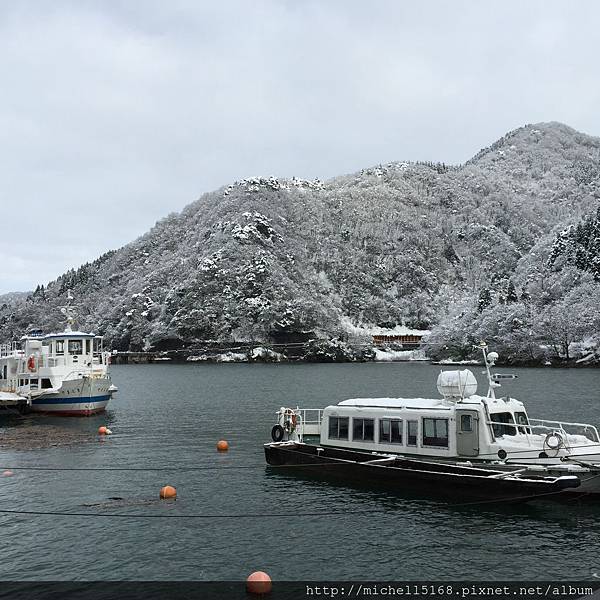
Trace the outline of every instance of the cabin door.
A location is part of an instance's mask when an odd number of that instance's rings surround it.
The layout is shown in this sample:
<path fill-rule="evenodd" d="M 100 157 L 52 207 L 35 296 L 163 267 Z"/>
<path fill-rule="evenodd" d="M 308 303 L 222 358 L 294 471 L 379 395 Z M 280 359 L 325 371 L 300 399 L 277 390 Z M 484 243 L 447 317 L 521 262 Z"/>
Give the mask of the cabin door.
<path fill-rule="evenodd" d="M 479 415 L 477 411 L 471 410 L 456 410 L 456 424 L 457 454 L 460 456 L 478 456 L 479 452 Z"/>

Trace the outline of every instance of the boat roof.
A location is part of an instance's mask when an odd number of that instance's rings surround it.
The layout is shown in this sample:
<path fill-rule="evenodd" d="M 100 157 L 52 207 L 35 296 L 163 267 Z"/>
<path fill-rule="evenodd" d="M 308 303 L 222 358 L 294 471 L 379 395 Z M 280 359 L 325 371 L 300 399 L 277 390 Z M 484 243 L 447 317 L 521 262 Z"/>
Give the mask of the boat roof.
<path fill-rule="evenodd" d="M 88 333 L 76 331 L 67 331 L 60 333 L 53 333 L 42 336 L 35 336 L 30 339 L 49 339 L 62 338 L 60 339 L 69 338 L 92 338 L 99 337 L 92 333 Z"/>
<path fill-rule="evenodd" d="M 392 408 L 427 408 L 444 407 L 449 404 L 443 399 L 409 398 L 353 398 L 338 403 L 338 406 L 362 406 Z"/>
<path fill-rule="evenodd" d="M 409 408 L 422 409 L 445 408 L 457 403 L 442 398 L 433 399 L 423 398 L 355 398 L 339 402 L 337 406 L 371 407 L 392 408 Z M 460 404 L 480 404 L 481 398 L 478 396 L 472 396 L 460 402 Z"/>

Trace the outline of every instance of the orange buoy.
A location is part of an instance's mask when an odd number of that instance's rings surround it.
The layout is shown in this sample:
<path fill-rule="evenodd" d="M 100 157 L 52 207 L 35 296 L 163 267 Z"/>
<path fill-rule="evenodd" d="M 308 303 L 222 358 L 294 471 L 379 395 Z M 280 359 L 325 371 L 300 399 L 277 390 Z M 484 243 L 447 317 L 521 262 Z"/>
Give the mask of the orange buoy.
<path fill-rule="evenodd" d="M 254 594 L 267 594 L 271 592 L 272 586 L 272 582 L 270 576 L 266 573 L 262 571 L 256 571 L 249 575 L 246 581 L 246 587 L 248 592 Z"/>
<path fill-rule="evenodd" d="M 219 452 L 224 452 L 228 451 L 229 447 L 228 442 L 225 440 L 219 440 L 216 447 Z"/>
<path fill-rule="evenodd" d="M 163 499 L 168 499 L 175 498 L 176 496 L 176 488 L 168 485 L 161 488 L 160 493 L 160 498 Z"/>
<path fill-rule="evenodd" d="M 105 426 L 100 426 L 98 430 L 98 434 L 101 435 L 106 435 L 107 433 L 107 427 Z"/>
<path fill-rule="evenodd" d="M 6 470 L 1 474 L 5 477 L 9 477 L 14 475 L 14 473 L 10 470 Z"/>

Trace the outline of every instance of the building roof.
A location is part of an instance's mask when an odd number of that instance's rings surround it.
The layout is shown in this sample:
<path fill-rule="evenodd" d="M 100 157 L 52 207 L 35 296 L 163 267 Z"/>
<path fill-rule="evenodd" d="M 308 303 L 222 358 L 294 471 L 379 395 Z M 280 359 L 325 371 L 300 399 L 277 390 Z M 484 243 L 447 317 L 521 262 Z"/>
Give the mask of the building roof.
<path fill-rule="evenodd" d="M 380 335 L 391 336 L 418 336 L 422 337 L 429 334 L 431 330 L 422 330 L 409 328 L 404 325 L 398 325 L 393 328 L 389 329 L 378 327 L 370 328 L 370 333 L 374 336 Z"/>

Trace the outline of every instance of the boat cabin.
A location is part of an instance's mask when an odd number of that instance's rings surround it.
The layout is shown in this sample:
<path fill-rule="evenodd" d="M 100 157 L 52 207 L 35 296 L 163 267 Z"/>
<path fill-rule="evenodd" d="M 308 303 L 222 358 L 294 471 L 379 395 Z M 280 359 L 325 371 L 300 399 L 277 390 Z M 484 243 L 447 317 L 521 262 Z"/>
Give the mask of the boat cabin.
<path fill-rule="evenodd" d="M 22 338 L 20 348 L 15 345 L 5 346 L 0 349 L 0 391 L 13 391 L 24 393 L 53 389 L 59 385 L 59 381 L 74 376 L 80 371 L 93 374 L 94 369 L 105 369 L 107 362 L 107 356 L 103 351 L 102 336 L 76 331 L 64 331 L 66 332 L 46 335 L 29 335 Z"/>
<path fill-rule="evenodd" d="M 499 438 L 516 435 L 518 431 L 514 424 L 521 424 L 520 430 L 524 432 L 529 426 L 528 416 L 522 403 L 514 399 L 489 399 L 478 396 L 473 396 L 456 403 L 445 399 L 397 399 L 391 398 L 369 399 L 350 399 L 324 409 L 320 440 L 321 445 L 330 445 L 367 450 L 429 456 L 454 456 L 476 457 L 482 455 L 482 447 L 491 459 L 496 457 Z"/>
<path fill-rule="evenodd" d="M 346 400 L 324 409 L 320 417 L 320 445 L 369 451 L 452 459 L 458 457 L 488 461 L 512 459 L 555 462 L 566 456 L 577 457 L 585 460 L 600 457 L 600 439 L 596 427 L 586 424 L 530 419 L 522 402 L 510 397 L 496 398 L 494 391 L 500 385 L 490 376 L 490 388 L 486 397 L 476 395 L 477 382 L 471 371 L 442 371 L 438 378 L 439 399 L 413 398 L 358 398 Z"/>

